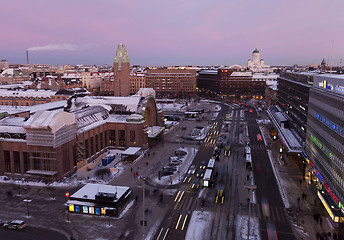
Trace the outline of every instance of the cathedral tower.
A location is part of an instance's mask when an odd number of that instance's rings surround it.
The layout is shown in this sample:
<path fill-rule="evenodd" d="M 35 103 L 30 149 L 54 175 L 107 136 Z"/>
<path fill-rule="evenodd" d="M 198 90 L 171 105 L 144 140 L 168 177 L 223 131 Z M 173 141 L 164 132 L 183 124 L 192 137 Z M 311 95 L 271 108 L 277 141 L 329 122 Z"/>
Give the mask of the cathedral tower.
<path fill-rule="evenodd" d="M 130 63 L 127 51 L 123 43 L 119 43 L 118 47 L 114 61 L 114 96 L 129 96 L 130 94 L 130 86 L 129 82 L 130 74 Z"/>

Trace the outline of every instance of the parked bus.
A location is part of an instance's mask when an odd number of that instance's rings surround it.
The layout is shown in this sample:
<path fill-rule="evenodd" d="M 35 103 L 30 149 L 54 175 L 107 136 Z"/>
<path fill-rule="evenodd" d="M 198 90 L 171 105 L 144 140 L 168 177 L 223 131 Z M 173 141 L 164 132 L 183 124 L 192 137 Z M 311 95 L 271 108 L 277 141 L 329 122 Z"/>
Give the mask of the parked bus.
<path fill-rule="evenodd" d="M 209 187 L 211 182 L 212 173 L 212 169 L 206 169 L 203 179 L 203 186 L 205 187 Z"/>

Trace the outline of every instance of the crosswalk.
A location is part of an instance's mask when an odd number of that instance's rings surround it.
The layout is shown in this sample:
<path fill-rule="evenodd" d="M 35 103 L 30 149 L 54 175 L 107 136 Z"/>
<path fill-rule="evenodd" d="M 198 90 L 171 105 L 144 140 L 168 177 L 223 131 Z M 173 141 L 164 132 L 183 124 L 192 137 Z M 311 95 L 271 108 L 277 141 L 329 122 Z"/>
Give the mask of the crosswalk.
<path fill-rule="evenodd" d="M 252 144 L 251 146 L 251 150 L 266 150 L 265 146 L 260 144 Z"/>
<path fill-rule="evenodd" d="M 286 219 L 285 208 L 277 206 L 270 206 L 269 217 L 263 214 L 262 209 L 260 204 L 256 204 L 253 208 L 256 213 L 258 218 L 261 219 L 268 219 L 268 218 L 274 222 L 276 222 L 287 223 L 288 221 L 287 217 Z"/>

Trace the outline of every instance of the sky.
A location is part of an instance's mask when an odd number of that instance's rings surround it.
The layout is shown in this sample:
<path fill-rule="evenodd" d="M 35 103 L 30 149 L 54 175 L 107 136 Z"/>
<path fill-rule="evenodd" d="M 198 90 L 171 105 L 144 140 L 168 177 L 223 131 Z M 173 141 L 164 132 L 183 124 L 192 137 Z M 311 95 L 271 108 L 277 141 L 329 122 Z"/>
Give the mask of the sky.
<path fill-rule="evenodd" d="M 26 49 L 29 49 L 30 63 L 57 65 L 67 64 L 102 65 L 112 65 L 118 44 L 123 42 L 127 49 L 131 65 L 152 66 L 189 65 L 227 65 L 238 64 L 246 66 L 248 58 L 252 58 L 252 52 L 256 47 L 267 65 L 319 64 L 323 58 L 334 66 L 343 65 L 340 59 L 344 57 L 344 13 L 344 0 L 239 0 L 99 0 L 14 0 L 2 2 L 0 12 L 1 30 L 0 41 L 0 59 L 7 59 L 9 63 L 26 64 Z"/>

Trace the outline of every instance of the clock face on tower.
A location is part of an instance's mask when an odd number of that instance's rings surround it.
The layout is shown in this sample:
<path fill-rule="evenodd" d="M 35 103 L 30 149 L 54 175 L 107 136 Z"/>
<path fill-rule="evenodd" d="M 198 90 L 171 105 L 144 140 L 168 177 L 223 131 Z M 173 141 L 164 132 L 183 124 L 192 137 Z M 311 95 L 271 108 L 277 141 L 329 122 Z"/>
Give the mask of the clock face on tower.
<path fill-rule="evenodd" d="M 122 57 L 122 52 L 119 52 L 118 55 L 120 57 Z"/>

